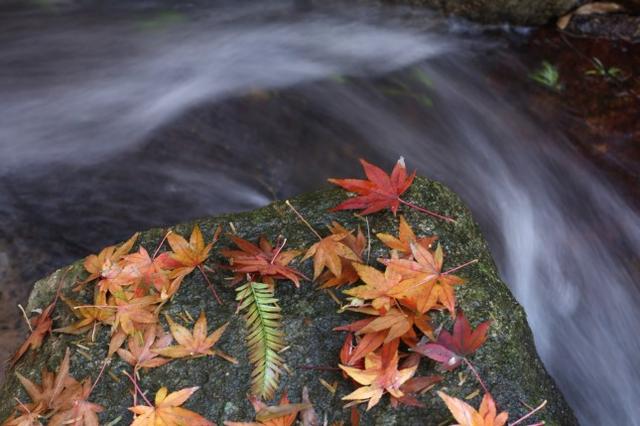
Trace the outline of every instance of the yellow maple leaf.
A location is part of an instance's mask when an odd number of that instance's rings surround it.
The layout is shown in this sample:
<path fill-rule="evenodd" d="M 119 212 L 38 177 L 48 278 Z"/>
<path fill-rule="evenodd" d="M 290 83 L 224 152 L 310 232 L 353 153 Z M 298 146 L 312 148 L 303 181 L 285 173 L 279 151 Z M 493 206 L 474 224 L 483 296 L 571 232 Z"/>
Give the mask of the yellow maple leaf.
<path fill-rule="evenodd" d="M 200 415 L 190 410 L 180 407 L 195 392 L 200 388 L 198 387 L 192 387 L 169 393 L 167 387 L 161 387 L 156 394 L 154 406 L 144 405 L 140 405 L 128 408 L 129 410 L 138 415 L 130 426 L 215 426 L 215 423 L 209 421 Z"/>

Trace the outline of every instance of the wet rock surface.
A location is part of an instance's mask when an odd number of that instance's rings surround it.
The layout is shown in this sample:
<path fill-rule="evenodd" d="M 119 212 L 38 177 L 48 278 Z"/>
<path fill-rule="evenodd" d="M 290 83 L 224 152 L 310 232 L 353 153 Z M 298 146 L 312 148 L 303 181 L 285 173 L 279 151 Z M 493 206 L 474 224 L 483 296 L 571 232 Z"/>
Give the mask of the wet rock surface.
<path fill-rule="evenodd" d="M 422 5 L 437 9 L 447 14 L 460 16 L 484 23 L 508 23 L 520 25 L 542 25 L 562 15 L 578 5 L 578 0 L 476 0 L 472 1 L 466 0 L 388 0 L 394 2 L 409 3 L 415 5 Z"/>
<path fill-rule="evenodd" d="M 548 405 L 534 420 L 544 420 L 551 425 L 576 425 L 574 416 L 538 358 L 524 312 L 498 276 L 486 244 L 469 212 L 452 192 L 434 182 L 418 179 L 408 193 L 409 200 L 458 219 L 456 224 L 447 224 L 414 212 L 406 212 L 406 217 L 418 234 L 438 234 L 446 252 L 445 267 L 451 267 L 475 258 L 480 259 L 478 263 L 459 272 L 469 282 L 458 289 L 458 305 L 463 308 L 473 324 L 489 319 L 493 321 L 486 344 L 474 355 L 473 360 L 501 409 L 509 411 L 512 421 L 528 411 L 523 403 L 535 406 L 547 399 Z M 174 317 L 185 311 L 195 318 L 202 309 L 207 313 L 210 330 L 230 320 L 230 325 L 219 344 L 222 350 L 238 358 L 240 362 L 237 367 L 215 357 L 176 361 L 142 374 L 140 386 L 151 395 L 164 385 L 173 390 L 196 385 L 202 388 L 184 405 L 214 421 L 253 419 L 253 409 L 247 400 L 250 372 L 244 341 L 243 319 L 235 313 L 234 290 L 228 286 L 227 273 L 221 271 L 213 277 L 225 303 L 222 307 L 215 302 L 200 274 L 191 274 L 165 311 Z M 299 290 L 286 281 L 277 285 L 276 294 L 283 309 L 286 341 L 289 348 L 282 354 L 290 371 L 282 377 L 281 389 L 287 389 L 293 401 L 299 400 L 303 384 L 309 387 L 311 399 L 319 413 L 330 421 L 348 419 L 349 414 L 340 399 L 352 389 L 339 372 L 305 369 L 304 365 L 335 367 L 344 335 L 330 330 L 335 326 L 347 323 L 358 316 L 337 313 L 338 306 L 327 293 L 316 290 L 312 283 L 304 282 Z M 281 201 L 255 211 L 207 218 L 198 222 L 209 239 L 218 224 L 229 230 L 231 222 L 241 237 L 253 240 L 264 234 L 272 240 L 281 235 L 286 236 L 289 248 L 305 248 L 314 242 L 314 236 Z M 82 341 L 76 336 L 55 335 L 48 337 L 40 351 L 27 353 L 14 370 L 38 382 L 41 368 L 57 369 L 67 346 L 72 349 L 71 374 L 76 378 L 95 377 L 106 354 L 109 331 L 103 328 L 98 334 L 95 344 Z M 373 235 L 378 232 L 397 232 L 397 221 L 389 212 L 368 216 L 368 223 L 348 212 L 328 213 L 327 209 L 345 198 L 344 191 L 331 190 L 304 195 L 290 200 L 316 229 L 322 230 L 334 219 L 351 228 L 359 226 Z M 362 425 L 436 425 L 451 419 L 443 403 L 431 391 L 419 397 L 426 407 L 392 409 L 387 399 L 363 416 Z M 127 409 L 131 404 L 130 385 L 123 373 L 130 368 L 119 359 L 114 359 L 103 378 L 95 389 L 91 399 L 105 407 L 100 420 L 105 424 L 120 418 L 120 424 L 126 424 L 131 418 Z M 68 293 L 73 282 L 86 274 L 79 261 L 36 283 L 29 300 L 28 310 L 44 307 L 52 300 L 58 280 L 64 279 L 64 292 Z M 454 396 L 463 397 L 473 394 L 479 387 L 467 370 L 445 375 L 446 380 L 436 387 Z M 4 419 L 12 412 L 14 395 L 24 402 L 29 399 L 11 370 L 1 390 L 0 418 Z M 141 244 L 152 249 L 159 243 L 167 229 L 155 229 L 143 233 Z M 56 327 L 69 324 L 74 318 L 65 304 L 58 304 L 54 317 Z M 371 264 L 386 251 L 374 237 L 369 258 Z M 334 396 L 321 385 L 319 379 L 340 384 Z M 434 373 L 434 366 L 425 360 L 421 365 L 421 373 Z M 193 223 L 175 226 L 176 231 L 186 235 L 192 227 Z M 311 275 L 311 261 L 296 265 L 307 275 Z M 215 253 L 208 262 L 212 268 L 224 261 Z M 226 236 L 218 243 L 217 248 L 231 245 Z M 478 407 L 480 396 L 473 396 L 469 402 Z M 437 315 L 436 323 L 451 321 Z"/>

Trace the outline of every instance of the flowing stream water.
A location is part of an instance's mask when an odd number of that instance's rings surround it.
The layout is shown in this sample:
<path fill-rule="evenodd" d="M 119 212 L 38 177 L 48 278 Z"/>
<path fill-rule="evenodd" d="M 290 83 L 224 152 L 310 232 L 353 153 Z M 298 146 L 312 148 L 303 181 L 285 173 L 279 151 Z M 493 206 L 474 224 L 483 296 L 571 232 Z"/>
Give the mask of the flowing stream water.
<path fill-rule="evenodd" d="M 640 339 L 640 288 L 636 261 L 640 251 L 640 218 L 602 174 L 581 158 L 554 124 L 530 109 L 518 85 L 489 78 L 489 64 L 502 63 L 509 73 L 527 73 L 504 39 L 518 34 L 491 37 L 471 27 L 443 20 L 414 9 L 287 1 L 240 5 L 222 2 L 214 8 L 191 3 L 97 3 L 89 7 L 69 3 L 41 3 L 39 8 L 10 5 L 0 9 L 0 272 L 3 309 L 2 328 L 11 329 L 19 320 L 15 304 L 23 299 L 32 280 L 137 230 L 255 206 L 322 186 L 327 177 L 358 175 L 358 156 L 389 166 L 401 155 L 422 174 L 441 181 L 461 195 L 482 226 L 502 276 L 525 309 L 543 361 L 584 425 L 640 425 Z"/>

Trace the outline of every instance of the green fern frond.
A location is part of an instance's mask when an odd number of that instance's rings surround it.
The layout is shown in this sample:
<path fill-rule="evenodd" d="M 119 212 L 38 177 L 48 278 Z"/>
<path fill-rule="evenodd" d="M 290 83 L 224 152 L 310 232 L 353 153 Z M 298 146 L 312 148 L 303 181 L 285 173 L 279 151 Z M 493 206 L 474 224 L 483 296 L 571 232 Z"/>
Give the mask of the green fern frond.
<path fill-rule="evenodd" d="M 246 339 L 249 352 L 249 360 L 253 366 L 252 377 L 252 394 L 266 400 L 273 399 L 278 386 L 280 374 L 285 362 L 278 353 L 284 348 L 284 336 L 281 323 L 281 308 L 277 305 L 278 300 L 274 296 L 273 287 L 263 283 L 249 282 L 237 288 L 236 300 L 240 303 L 239 310 L 243 311 L 247 329 Z"/>

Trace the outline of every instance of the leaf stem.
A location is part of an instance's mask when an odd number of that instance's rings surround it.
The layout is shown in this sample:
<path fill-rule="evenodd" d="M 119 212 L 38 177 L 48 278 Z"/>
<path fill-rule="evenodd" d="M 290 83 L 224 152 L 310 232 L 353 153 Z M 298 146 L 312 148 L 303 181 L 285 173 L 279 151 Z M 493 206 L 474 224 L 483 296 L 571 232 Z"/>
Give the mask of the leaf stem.
<path fill-rule="evenodd" d="M 157 247 L 153 254 L 152 259 L 155 259 L 164 243 L 166 240 L 169 234 L 173 233 L 172 232 L 170 229 L 169 231 L 167 231 L 163 238 Z"/>
<path fill-rule="evenodd" d="M 472 260 L 460 265 L 446 271 L 441 274 L 442 275 L 447 275 L 463 268 L 472 264 L 478 263 L 479 259 L 474 259 Z"/>
<path fill-rule="evenodd" d="M 293 207 L 289 200 L 286 200 L 285 203 L 298 217 L 316 236 L 319 240 L 322 240 L 322 237 L 320 235 L 311 225 L 298 211 L 298 210 Z"/>
<path fill-rule="evenodd" d="M 124 373 L 131 381 L 134 386 L 135 390 L 139 393 L 147 404 L 149 406 L 154 408 L 154 404 L 151 403 L 139 387 L 136 381 L 127 371 L 123 371 L 123 375 Z"/>
<path fill-rule="evenodd" d="M 201 273 L 206 281 L 210 290 L 217 301 L 221 306 L 223 303 L 220 297 L 216 291 L 215 288 L 209 279 L 202 266 L 203 265 L 198 265 L 198 268 Z"/>
<path fill-rule="evenodd" d="M 91 394 L 101 378 L 104 372 L 106 367 L 110 364 L 111 360 L 110 358 L 106 358 L 103 362 L 99 373 L 91 387 L 89 392 L 86 396 L 86 398 L 88 398 L 90 394 Z"/>
<path fill-rule="evenodd" d="M 411 208 L 426 214 L 440 219 L 445 221 L 449 223 L 456 223 L 456 220 L 452 218 L 436 213 L 425 208 L 419 206 L 407 201 L 400 198 L 398 198 L 398 201 L 403 204 Z"/>
<path fill-rule="evenodd" d="M 466 357 L 463 357 L 462 359 L 472 372 L 479 383 L 483 389 L 484 393 L 489 394 L 491 394 L 490 393 L 487 387 L 484 382 L 475 368 L 471 363 Z"/>
<path fill-rule="evenodd" d="M 534 409 L 524 416 L 514 422 L 509 424 L 509 426 L 514 426 L 522 422 L 536 413 L 546 406 L 548 400 L 544 400 L 539 406 Z M 544 422 L 533 425 L 532 426 L 540 425 L 544 424 Z"/>

